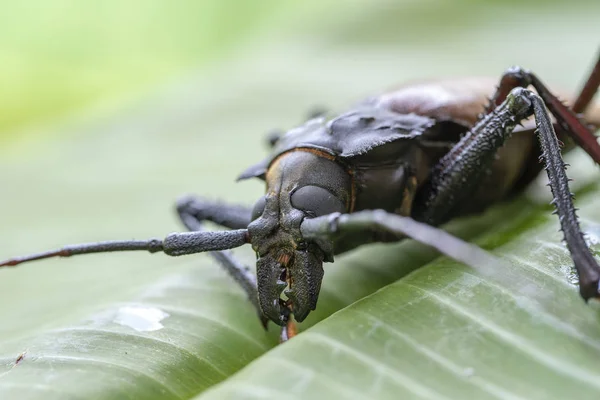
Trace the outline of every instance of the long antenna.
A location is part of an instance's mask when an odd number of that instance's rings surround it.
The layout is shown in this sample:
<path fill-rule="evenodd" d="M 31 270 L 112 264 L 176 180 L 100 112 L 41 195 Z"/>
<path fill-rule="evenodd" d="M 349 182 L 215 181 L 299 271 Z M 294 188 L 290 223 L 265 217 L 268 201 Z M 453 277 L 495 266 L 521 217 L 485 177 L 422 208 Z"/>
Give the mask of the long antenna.
<path fill-rule="evenodd" d="M 163 240 L 157 238 L 145 240 L 108 241 L 82 244 L 68 245 L 58 249 L 14 258 L 0 262 L 0 267 L 16 266 L 20 264 L 32 261 L 56 257 L 69 257 L 75 255 L 97 253 L 129 251 L 147 251 L 151 253 L 162 252 L 170 256 L 177 256 L 202 252 L 224 250 L 238 247 L 250 242 L 247 229 L 210 232 L 207 231 L 197 232 L 172 233 Z"/>

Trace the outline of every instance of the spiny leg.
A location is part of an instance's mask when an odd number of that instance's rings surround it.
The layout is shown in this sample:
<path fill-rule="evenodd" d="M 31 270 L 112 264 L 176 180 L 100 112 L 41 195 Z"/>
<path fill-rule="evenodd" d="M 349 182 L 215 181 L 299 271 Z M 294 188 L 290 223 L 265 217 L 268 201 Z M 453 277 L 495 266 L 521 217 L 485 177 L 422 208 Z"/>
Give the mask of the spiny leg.
<path fill-rule="evenodd" d="M 559 216 L 562 231 L 579 276 L 581 296 L 586 300 L 599 295 L 600 268 L 586 244 L 578 222 L 559 145 L 549 115 L 542 98 L 533 92 L 519 87 L 511 91 L 503 102 L 477 124 L 447 155 L 443 157 L 435 168 L 430 181 L 421 194 L 413 215 L 416 219 L 435 225 L 445 222 L 448 218 L 451 210 L 466 198 L 480 182 L 484 172 L 491 164 L 497 151 L 510 136 L 516 124 L 532 115 L 535 116 L 538 137 L 542 150 L 542 154 L 554 199 L 553 203 Z"/>
<path fill-rule="evenodd" d="M 600 59 L 599 59 L 586 82 L 572 109 L 568 108 L 554 95 L 550 91 L 536 75 L 531 72 L 520 67 L 513 67 L 506 71 L 502 78 L 488 110 L 490 112 L 504 102 L 509 92 L 516 87 L 522 87 L 533 86 L 561 127 L 575 142 L 589 154 L 596 163 L 600 165 L 600 147 L 596 138 L 585 123 L 578 117 L 577 113 L 583 113 L 589 105 L 600 84 Z"/>
<path fill-rule="evenodd" d="M 572 111 L 579 114 L 585 112 L 599 88 L 600 84 L 600 53 L 598 59 L 588 78 L 582 88 L 579 95 L 573 104 Z"/>
<path fill-rule="evenodd" d="M 522 98 L 509 94 L 506 100 L 483 117 L 433 168 L 429 181 L 419 191 L 413 204 L 412 215 L 415 219 L 436 226 L 446 222 L 453 217 L 452 211 L 475 190 L 489 170 L 496 156 L 497 150 L 501 148 L 517 124 L 531 115 L 528 101 L 523 104 Z"/>
<path fill-rule="evenodd" d="M 413 215 L 418 219 L 437 226 L 449 219 L 451 209 L 458 205 L 458 198 L 463 198 L 472 191 L 473 186 L 478 185 L 486 168 L 477 167 L 485 161 L 488 166 L 491 159 L 489 151 L 474 157 L 472 167 L 468 160 L 462 159 L 456 166 L 460 165 L 461 173 L 468 171 L 474 176 L 468 179 L 457 175 L 456 180 L 465 179 L 465 182 L 457 181 L 451 184 L 445 179 L 438 179 L 444 174 L 443 170 L 457 159 L 462 158 L 465 146 L 473 147 L 473 136 L 480 135 L 493 135 L 494 129 L 505 128 L 510 130 L 507 134 L 511 133 L 516 124 L 520 123 L 524 118 L 514 122 L 515 116 L 499 108 L 505 103 L 510 92 L 515 88 L 533 86 L 557 120 L 558 126 L 568 134 L 580 146 L 589 154 L 596 163 L 600 165 L 600 147 L 594 134 L 575 113 L 554 96 L 535 74 L 520 67 L 516 66 L 507 70 L 503 75 L 495 94 L 492 98 L 486 114 L 479 122 L 438 164 L 434 169 L 432 180 L 419 194 L 416 211 Z M 588 107 L 595 92 L 600 84 L 600 58 L 599 58 L 585 84 L 576 102 L 576 112 L 584 112 Z M 480 145 L 486 141 L 475 141 Z M 495 157 L 496 146 L 492 152 Z M 431 201 L 434 196 L 437 201 Z M 503 139 L 499 147 L 504 143 Z"/>

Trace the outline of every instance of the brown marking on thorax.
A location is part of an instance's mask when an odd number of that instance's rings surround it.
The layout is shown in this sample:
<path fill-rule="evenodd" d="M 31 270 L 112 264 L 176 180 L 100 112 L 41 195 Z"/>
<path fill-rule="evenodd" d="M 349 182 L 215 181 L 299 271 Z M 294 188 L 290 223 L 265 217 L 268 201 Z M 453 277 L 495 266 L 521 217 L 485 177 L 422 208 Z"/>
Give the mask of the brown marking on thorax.
<path fill-rule="evenodd" d="M 313 148 L 305 147 L 298 147 L 282 153 L 275 157 L 267 169 L 265 177 L 268 193 L 273 194 L 277 194 L 273 190 L 276 186 L 274 180 L 279 179 L 279 164 L 284 157 L 296 152 L 306 152 L 326 159 L 335 162 L 343 168 L 347 172 L 350 177 L 351 186 L 350 191 L 350 195 L 345 205 L 349 213 L 354 211 L 356 200 L 356 183 L 354 173 L 352 169 L 345 165 L 341 164 L 335 156 L 325 151 Z"/>

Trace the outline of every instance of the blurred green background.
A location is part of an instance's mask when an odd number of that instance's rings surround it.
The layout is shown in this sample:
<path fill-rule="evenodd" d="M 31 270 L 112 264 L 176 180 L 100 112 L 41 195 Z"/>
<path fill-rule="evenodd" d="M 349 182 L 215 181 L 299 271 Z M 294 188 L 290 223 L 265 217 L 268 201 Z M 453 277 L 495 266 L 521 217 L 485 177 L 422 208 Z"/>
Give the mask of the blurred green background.
<path fill-rule="evenodd" d="M 424 45 L 429 49 L 427 56 L 406 61 L 410 63 L 426 63 L 445 58 L 463 58 L 464 73 L 478 73 L 481 69 L 467 68 L 473 56 L 484 57 L 491 64 L 503 65 L 520 62 L 523 51 L 554 52 L 558 43 L 567 42 L 564 34 L 576 40 L 570 45 L 581 50 L 577 41 L 593 42 L 598 33 L 593 25 L 594 1 L 577 1 L 567 4 L 561 1 L 449 1 L 323 1 L 283 2 L 271 0 L 176 1 L 109 0 L 92 4 L 75 0 L 26 0 L 17 2 L 4 1 L 0 2 L 0 39 L 0 134 L 3 139 L 25 134 L 23 128 L 38 124 L 52 124 L 81 112 L 100 107 L 115 110 L 137 98 L 178 81 L 253 45 L 280 42 L 282 37 L 306 43 L 327 58 L 327 48 L 343 43 L 370 46 L 369 53 L 387 44 L 396 43 L 399 52 L 408 47 L 416 50 Z M 500 30 L 512 30 L 531 19 L 540 29 L 537 35 L 523 38 L 518 45 L 497 35 Z M 477 39 L 472 48 L 453 48 L 453 41 L 463 42 L 463 32 L 485 36 L 493 32 L 492 40 Z M 582 18 L 578 34 L 561 29 L 564 23 L 553 10 L 558 7 L 566 19 Z M 455 70 L 438 67 L 438 74 L 453 74 Z M 577 61 L 587 60 L 588 54 L 578 52 Z"/>
<path fill-rule="evenodd" d="M 260 182 L 234 183 L 235 175 L 265 155 L 264 136 L 270 129 L 295 125 L 314 105 L 341 109 L 366 96 L 407 80 L 472 75 L 500 76 L 504 69 L 517 63 L 535 71 L 551 85 L 573 93 L 598 55 L 600 1 L 548 1 L 341 0 L 290 2 L 267 0 L 133 1 L 26 0 L 0 4 L 0 259 L 67 243 L 124 238 L 158 236 L 180 229 L 171 207 L 176 197 L 188 191 L 249 204 L 262 193 Z M 193 287 L 193 294 L 188 293 L 191 310 L 224 319 L 263 346 L 259 352 L 242 355 L 230 374 L 273 345 L 273 338 L 266 337 L 240 293 L 207 257 L 171 259 L 158 255 L 119 254 L 33 264 L 0 273 L 0 365 L 10 367 L 13 356 L 29 348 L 30 354 L 56 354 L 53 333 L 76 327 L 92 315 L 148 294 L 160 293 L 161 301 L 179 301 L 182 290 Z M 306 326 L 396 280 L 401 273 L 364 262 L 357 266 L 343 259 L 328 267 L 318 311 L 307 322 Z M 86 386 L 122 384 L 96 378 L 96 369 L 86 376 L 78 369 L 53 376 L 63 389 L 85 392 Z M 178 331 L 167 333 L 191 353 L 207 349 Z M 161 378 L 168 371 L 187 370 L 183 356 L 151 371 Z M 573 167 L 574 178 L 582 184 L 597 179 L 582 156 L 584 168 Z M 189 397 L 224 377 L 188 386 L 180 397 Z M 20 382 L 15 374 L 9 376 L 13 388 L 27 387 L 39 376 L 33 373 Z M 129 362 L 107 346 L 103 355 L 112 360 Z M 208 334 L 208 343 L 222 334 L 218 331 Z M 252 264 L 253 254 L 241 252 L 246 261 Z M 153 289 L 157 281 L 170 291 Z"/>
<path fill-rule="evenodd" d="M 19 2 L 3 1 L 0 5 L 0 35 L 2 42 L 0 53 L 0 131 L 5 135 L 24 125 L 52 121 L 89 107 L 142 93 L 177 78 L 206 63 L 214 60 L 244 41 L 245 35 L 257 32 L 277 13 L 288 7 L 280 2 L 263 0 L 250 2 L 232 0 L 216 1 L 107 1 L 92 3 L 74 0 L 30 1 Z"/>

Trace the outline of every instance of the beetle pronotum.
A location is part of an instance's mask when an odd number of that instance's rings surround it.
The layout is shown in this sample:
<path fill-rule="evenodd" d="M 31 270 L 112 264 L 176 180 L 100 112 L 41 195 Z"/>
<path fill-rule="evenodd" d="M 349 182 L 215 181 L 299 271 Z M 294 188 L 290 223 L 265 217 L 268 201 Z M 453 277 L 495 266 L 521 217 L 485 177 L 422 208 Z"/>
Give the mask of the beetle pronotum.
<path fill-rule="evenodd" d="M 272 152 L 267 159 L 245 171 L 239 179 L 255 177 L 266 181 L 266 194 L 251 208 L 207 201 L 201 198 L 187 197 L 178 202 L 177 209 L 183 223 L 192 232 L 174 233 L 165 238 L 136 241 L 114 241 L 66 246 L 60 249 L 0 262 L 0 268 L 40 259 L 103 252 L 142 250 L 176 256 L 209 251 L 248 294 L 265 326 L 269 320 L 282 326 L 281 340 L 286 340 L 295 330 L 292 314 L 299 323 L 316 307 L 323 274 L 322 262 L 333 262 L 333 256 L 366 243 L 398 241 L 409 237 L 434 247 L 446 255 L 475 266 L 496 261 L 487 253 L 435 227 L 454 217 L 476 212 L 521 190 L 539 173 L 543 166 L 537 158 L 543 158 L 564 237 L 579 276 L 581 296 L 586 300 L 599 296 L 600 267 L 588 249 L 578 224 L 559 145 L 559 137 L 571 149 L 576 142 L 600 165 L 600 148 L 592 131 L 600 126 L 600 110 L 590 111 L 591 101 L 600 84 L 600 64 L 598 60 L 578 97 L 570 108 L 562 104 L 534 74 L 516 66 L 503 75 L 495 92 L 493 80 L 477 79 L 450 80 L 410 85 L 370 98 L 346 112 L 330 118 L 318 116 L 278 137 L 271 138 Z M 258 255 L 256 276 L 225 251 L 248 243 Z M 232 230 L 212 232 L 202 231 L 202 222 L 208 220 Z M 520 123 L 534 116 L 535 126 Z M 588 111 L 587 122 L 579 115 Z"/>

